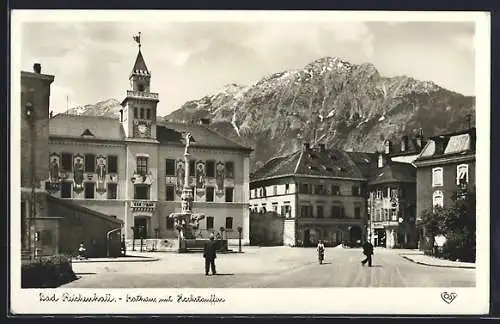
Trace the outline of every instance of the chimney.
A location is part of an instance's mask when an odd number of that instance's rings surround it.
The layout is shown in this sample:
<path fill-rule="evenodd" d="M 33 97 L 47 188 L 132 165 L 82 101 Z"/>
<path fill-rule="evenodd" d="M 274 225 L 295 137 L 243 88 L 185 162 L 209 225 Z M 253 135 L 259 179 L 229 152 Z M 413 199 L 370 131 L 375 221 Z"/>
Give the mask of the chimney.
<path fill-rule="evenodd" d="M 408 136 L 404 135 L 401 140 L 401 152 L 406 152 L 408 148 L 407 149 L 408 140 Z"/>
<path fill-rule="evenodd" d="M 35 73 L 40 74 L 41 74 L 41 65 L 40 63 L 36 63 L 33 65 L 33 69 Z"/>
<path fill-rule="evenodd" d="M 303 144 L 303 147 L 304 151 L 308 151 L 310 148 L 310 144 L 311 143 L 307 142 Z"/>
<path fill-rule="evenodd" d="M 123 122 L 123 109 L 120 109 L 120 122 Z"/>
<path fill-rule="evenodd" d="M 385 158 L 383 153 L 381 152 L 379 152 L 378 159 L 378 168 L 382 168 L 384 166 L 385 162 Z"/>
<path fill-rule="evenodd" d="M 318 143 L 319 148 L 319 152 L 325 152 L 326 150 L 326 145 L 324 143 L 320 143 L 319 145 Z"/>
<path fill-rule="evenodd" d="M 424 143 L 423 142 L 423 129 L 421 128 L 419 129 L 418 129 L 416 137 L 417 146 L 421 149 L 422 149 Z"/>
<path fill-rule="evenodd" d="M 201 118 L 199 122 L 199 124 L 204 125 L 209 125 L 210 123 L 210 119 L 208 118 Z"/>
<path fill-rule="evenodd" d="M 471 114 L 467 114 L 466 117 L 466 123 L 467 129 L 471 129 L 472 127 L 472 116 Z"/>
<path fill-rule="evenodd" d="M 384 144 L 384 150 L 385 154 L 390 154 L 391 152 L 391 142 L 390 140 L 386 140 Z"/>

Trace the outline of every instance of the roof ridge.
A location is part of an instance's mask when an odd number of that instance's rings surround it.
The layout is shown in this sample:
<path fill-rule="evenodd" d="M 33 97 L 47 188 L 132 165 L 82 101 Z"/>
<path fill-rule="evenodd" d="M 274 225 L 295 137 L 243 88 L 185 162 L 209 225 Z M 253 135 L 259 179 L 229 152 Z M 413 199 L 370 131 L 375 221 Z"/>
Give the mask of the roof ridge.
<path fill-rule="evenodd" d="M 82 115 L 66 113 L 59 113 L 50 118 L 53 119 L 59 117 L 69 117 L 74 118 L 72 117 L 85 118 L 94 118 L 103 119 L 114 120 L 119 121 L 119 118 L 106 116 L 87 115 Z"/>

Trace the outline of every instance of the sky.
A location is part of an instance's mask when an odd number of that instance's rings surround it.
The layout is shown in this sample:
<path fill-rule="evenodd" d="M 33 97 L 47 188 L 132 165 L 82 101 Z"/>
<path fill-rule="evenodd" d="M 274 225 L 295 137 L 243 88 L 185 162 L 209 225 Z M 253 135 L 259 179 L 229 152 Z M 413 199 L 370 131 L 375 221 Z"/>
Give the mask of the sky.
<path fill-rule="evenodd" d="M 57 113 L 66 111 L 67 102 L 70 108 L 112 98 L 122 101 L 129 86 L 128 78 L 135 60 L 138 48 L 132 37 L 141 31 L 142 52 L 147 65 L 152 74 L 151 91 L 159 93 L 158 115 L 164 115 L 177 109 L 185 102 L 215 93 L 225 85 L 233 83 L 248 85 L 270 74 L 292 69 L 299 69 L 319 58 L 329 56 L 342 58 L 354 64 L 371 63 L 385 76 L 407 75 L 422 80 L 432 81 L 445 88 L 467 95 L 475 95 L 475 54 L 474 41 L 475 27 L 473 22 L 429 22 L 309 21 L 248 21 L 140 22 L 123 20 L 110 22 L 25 22 L 21 25 L 21 69 L 31 71 L 34 62 L 42 63 L 42 73 L 56 75 L 52 85 L 50 109 Z"/>

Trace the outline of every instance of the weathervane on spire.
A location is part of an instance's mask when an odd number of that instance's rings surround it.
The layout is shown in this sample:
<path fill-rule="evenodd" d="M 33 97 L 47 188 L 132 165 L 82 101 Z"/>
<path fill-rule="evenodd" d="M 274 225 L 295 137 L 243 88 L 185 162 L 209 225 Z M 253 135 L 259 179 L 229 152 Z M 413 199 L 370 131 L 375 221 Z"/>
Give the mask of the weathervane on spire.
<path fill-rule="evenodd" d="M 138 32 L 138 35 L 133 36 L 133 38 L 136 42 L 138 44 L 139 50 L 141 47 L 141 32 Z"/>

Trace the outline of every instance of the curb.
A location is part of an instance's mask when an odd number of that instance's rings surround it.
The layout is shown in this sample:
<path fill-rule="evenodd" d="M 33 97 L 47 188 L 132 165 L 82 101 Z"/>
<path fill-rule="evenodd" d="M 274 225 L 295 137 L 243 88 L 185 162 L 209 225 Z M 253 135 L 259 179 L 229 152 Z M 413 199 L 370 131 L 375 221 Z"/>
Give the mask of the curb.
<path fill-rule="evenodd" d="M 416 264 L 434 267 L 447 268 L 451 268 L 470 269 L 474 269 L 477 267 L 473 266 L 462 266 L 456 265 L 458 266 L 452 265 L 449 266 L 445 265 L 440 265 L 427 263 L 416 261 L 406 256 L 402 255 L 399 255 L 403 258 L 407 260 Z"/>
<path fill-rule="evenodd" d="M 159 258 L 147 257 L 132 257 L 129 259 L 102 259 L 82 260 L 72 260 L 72 263 L 89 263 L 118 262 L 148 262 L 159 261 Z"/>

